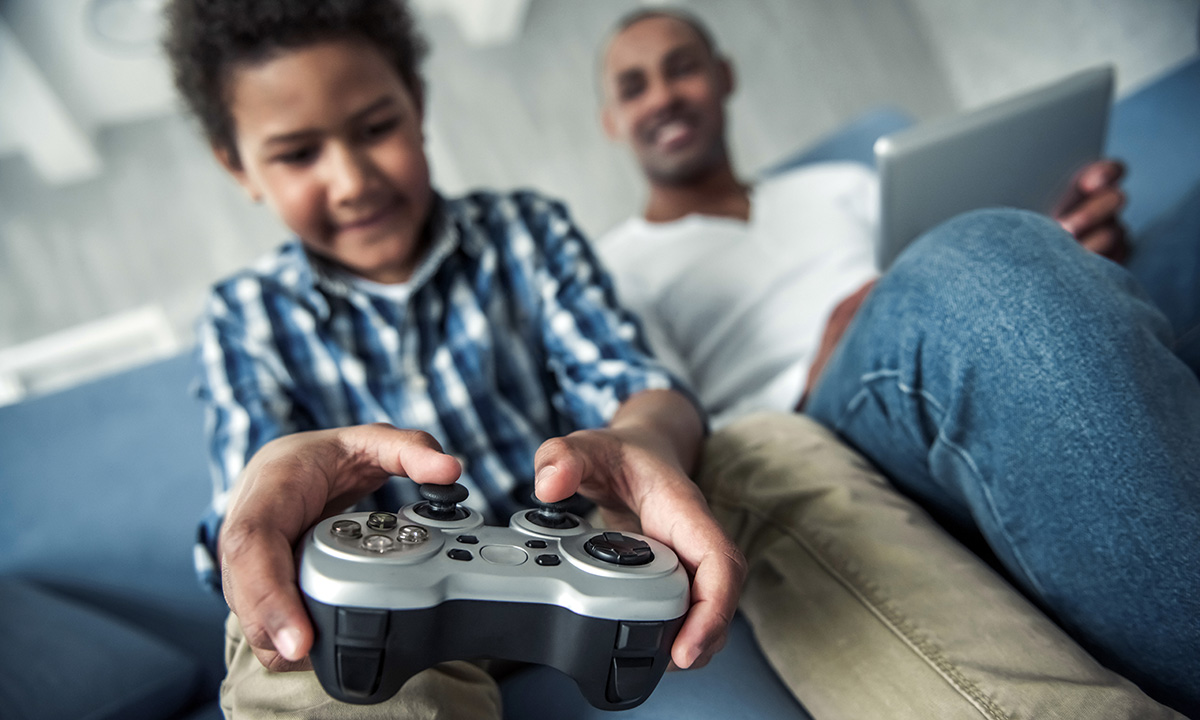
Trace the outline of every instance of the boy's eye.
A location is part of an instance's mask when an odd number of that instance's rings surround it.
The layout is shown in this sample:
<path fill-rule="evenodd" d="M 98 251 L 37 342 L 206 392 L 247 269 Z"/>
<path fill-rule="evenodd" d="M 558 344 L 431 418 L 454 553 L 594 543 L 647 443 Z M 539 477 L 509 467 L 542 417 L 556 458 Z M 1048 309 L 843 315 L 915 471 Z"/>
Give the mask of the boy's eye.
<path fill-rule="evenodd" d="M 372 140 L 386 136 L 399 126 L 399 118 L 388 118 L 388 119 L 371 123 L 366 126 L 363 131 L 363 137 L 368 140 Z"/>
<path fill-rule="evenodd" d="M 276 156 L 275 159 L 280 162 L 290 165 L 301 166 L 311 163 L 317 156 L 317 148 L 310 146 L 305 146 L 289 150 Z"/>

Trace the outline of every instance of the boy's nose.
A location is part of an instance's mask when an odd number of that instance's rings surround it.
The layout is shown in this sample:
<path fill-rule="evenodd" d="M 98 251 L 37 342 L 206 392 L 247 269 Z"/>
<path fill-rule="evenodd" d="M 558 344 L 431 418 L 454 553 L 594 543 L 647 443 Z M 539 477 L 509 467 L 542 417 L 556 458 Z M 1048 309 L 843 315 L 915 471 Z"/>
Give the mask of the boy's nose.
<path fill-rule="evenodd" d="M 369 186 L 372 170 L 369 159 L 351 148 L 337 147 L 330 154 L 328 181 L 328 191 L 332 200 L 336 203 L 340 204 L 353 202 L 361 198 Z"/>

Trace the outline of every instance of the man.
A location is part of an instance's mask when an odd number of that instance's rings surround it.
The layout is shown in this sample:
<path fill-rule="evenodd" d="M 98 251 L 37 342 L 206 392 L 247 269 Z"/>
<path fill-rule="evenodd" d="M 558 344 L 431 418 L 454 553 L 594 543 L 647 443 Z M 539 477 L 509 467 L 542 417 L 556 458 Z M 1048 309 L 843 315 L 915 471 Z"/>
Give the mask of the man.
<path fill-rule="evenodd" d="M 847 164 L 807 168 L 751 188 L 736 176 L 725 142 L 724 104 L 734 87 L 734 72 L 698 21 L 675 11 L 643 10 L 623 21 L 604 50 L 602 123 L 610 137 L 630 145 L 648 181 L 649 195 L 642 214 L 616 228 L 598 243 L 626 303 L 641 313 L 654 349 L 690 381 L 718 425 L 750 410 L 802 407 L 880 466 L 896 485 L 965 537 L 981 534 L 1013 580 L 1092 653 L 1157 697 L 1187 712 L 1200 711 L 1200 665 L 1193 650 L 1200 635 L 1194 599 L 1200 587 L 1200 478 L 1195 434 L 1200 428 L 1200 385 L 1173 353 L 1170 329 L 1117 263 L 1127 252 L 1117 214 L 1123 202 L 1120 165 L 1105 161 L 1085 168 L 1057 221 L 1014 211 L 993 211 L 960 217 L 924 236 L 877 282 L 871 265 L 873 175 Z"/>

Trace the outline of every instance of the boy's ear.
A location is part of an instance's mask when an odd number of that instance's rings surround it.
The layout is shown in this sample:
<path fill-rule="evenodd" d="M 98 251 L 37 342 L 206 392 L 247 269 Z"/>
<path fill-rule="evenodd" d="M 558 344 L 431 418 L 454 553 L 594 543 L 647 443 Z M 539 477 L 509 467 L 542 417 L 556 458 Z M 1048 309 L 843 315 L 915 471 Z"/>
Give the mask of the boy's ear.
<path fill-rule="evenodd" d="M 413 90 L 413 100 L 415 104 L 417 113 L 423 121 L 426 107 L 426 90 L 424 82 L 419 78 L 415 78 L 414 81 L 415 86 Z"/>
<path fill-rule="evenodd" d="M 239 161 L 235 159 L 229 148 L 212 144 L 211 149 L 218 162 L 235 180 L 243 189 L 253 202 L 262 202 L 263 194 L 256 184 L 248 175 Z"/>

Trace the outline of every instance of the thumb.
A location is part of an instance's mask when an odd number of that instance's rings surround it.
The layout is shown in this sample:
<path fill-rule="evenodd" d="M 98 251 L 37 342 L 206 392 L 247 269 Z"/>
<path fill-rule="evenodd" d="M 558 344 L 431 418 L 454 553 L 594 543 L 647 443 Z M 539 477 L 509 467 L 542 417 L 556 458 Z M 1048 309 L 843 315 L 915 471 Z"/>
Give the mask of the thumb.
<path fill-rule="evenodd" d="M 562 438 L 554 438 L 544 442 L 535 455 L 535 470 L 534 493 L 541 502 L 558 502 L 576 493 L 587 471 L 588 462 L 586 456 L 580 452 L 569 442 Z"/>
<path fill-rule="evenodd" d="M 455 457 L 445 454 L 437 440 L 430 434 L 422 431 L 401 429 L 385 424 L 375 424 L 348 428 L 343 439 L 344 444 L 365 457 L 366 461 L 390 475 L 407 477 L 419 483 L 449 484 L 457 480 L 462 473 L 462 466 Z"/>

